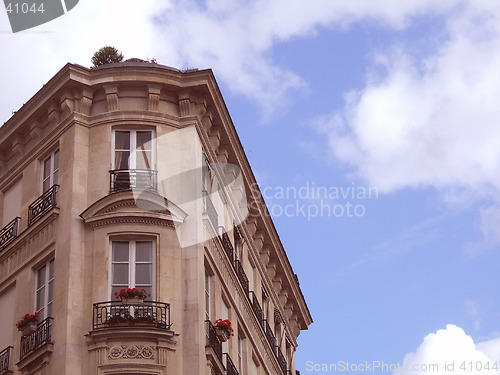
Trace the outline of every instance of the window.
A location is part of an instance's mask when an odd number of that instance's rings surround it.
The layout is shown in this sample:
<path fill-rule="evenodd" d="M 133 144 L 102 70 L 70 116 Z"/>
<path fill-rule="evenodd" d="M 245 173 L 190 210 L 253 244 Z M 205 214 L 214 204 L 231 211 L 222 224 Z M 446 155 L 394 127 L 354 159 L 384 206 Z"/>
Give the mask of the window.
<path fill-rule="evenodd" d="M 269 299 L 267 291 L 265 289 L 263 285 L 261 289 L 262 293 L 262 301 L 263 319 L 264 319 L 268 320 L 269 314 Z"/>
<path fill-rule="evenodd" d="M 154 245 L 153 241 L 132 240 L 130 241 L 112 241 L 111 248 L 111 298 L 114 299 L 114 293 L 123 288 L 134 288 L 144 289 L 154 298 L 154 285 L 153 281 L 155 277 L 154 272 Z"/>
<path fill-rule="evenodd" d="M 234 226 L 234 230 L 233 231 L 234 235 L 235 253 L 235 259 L 240 260 L 242 259 L 243 247 L 243 239 L 241 234 L 237 226 Z"/>
<path fill-rule="evenodd" d="M 244 374 L 245 373 L 244 368 L 244 340 L 245 338 L 241 332 L 242 331 L 238 331 L 238 369 L 240 374 Z"/>
<path fill-rule="evenodd" d="M 205 295 L 205 320 L 210 320 L 210 315 L 211 317 L 210 310 L 210 306 L 211 302 L 210 295 L 211 291 L 210 284 L 211 281 L 210 276 L 207 270 L 205 270 L 205 279 L 204 283 Z"/>
<path fill-rule="evenodd" d="M 36 298 L 36 310 L 39 316 L 39 322 L 45 319 L 48 317 L 52 317 L 53 293 L 54 271 L 54 260 L 51 260 L 37 270 Z"/>
<path fill-rule="evenodd" d="M 3 195 L 3 210 L 2 225 L 0 225 L 0 229 L 6 225 L 16 217 L 21 215 L 22 189 L 22 179 L 19 180 L 6 190 Z"/>
<path fill-rule="evenodd" d="M 54 185 L 58 184 L 59 157 L 59 150 L 56 150 L 49 155 L 43 162 L 42 181 L 42 187 L 44 193 Z"/>
<path fill-rule="evenodd" d="M 113 169 L 116 170 L 123 169 L 127 170 L 136 169 L 143 169 L 147 170 L 154 169 L 153 160 L 153 130 L 115 130 L 113 138 Z"/>

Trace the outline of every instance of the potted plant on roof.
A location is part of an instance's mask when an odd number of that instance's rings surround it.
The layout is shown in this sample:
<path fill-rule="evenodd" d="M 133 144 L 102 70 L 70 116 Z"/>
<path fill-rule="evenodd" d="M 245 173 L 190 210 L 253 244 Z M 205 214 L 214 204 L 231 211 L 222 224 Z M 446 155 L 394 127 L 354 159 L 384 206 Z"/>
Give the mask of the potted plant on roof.
<path fill-rule="evenodd" d="M 23 336 L 26 336 L 33 332 L 35 332 L 37 328 L 38 318 L 38 312 L 33 313 L 35 314 L 30 314 L 28 313 L 23 316 L 21 320 L 19 320 L 16 324 L 17 329 L 20 331 Z"/>
<path fill-rule="evenodd" d="M 119 292 L 115 292 L 115 297 L 122 300 L 122 304 L 127 305 L 142 305 L 145 298 L 150 296 L 145 289 L 131 288 L 122 288 Z"/>
<path fill-rule="evenodd" d="M 217 321 L 216 319 L 214 326 L 215 326 L 216 334 L 222 342 L 224 342 L 231 338 L 234 334 L 234 330 L 231 326 L 231 324 L 230 320 L 226 319 L 227 320 L 218 319 Z"/>

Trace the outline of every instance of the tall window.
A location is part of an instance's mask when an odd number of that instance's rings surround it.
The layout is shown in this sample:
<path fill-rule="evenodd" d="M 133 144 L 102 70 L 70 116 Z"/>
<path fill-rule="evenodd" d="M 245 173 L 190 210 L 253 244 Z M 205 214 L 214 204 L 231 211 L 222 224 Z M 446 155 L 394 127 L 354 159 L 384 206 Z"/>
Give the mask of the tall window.
<path fill-rule="evenodd" d="M 205 270 L 205 279 L 204 283 L 205 297 L 205 320 L 210 320 L 210 306 L 211 302 L 210 295 L 211 291 L 210 286 L 210 276 L 207 270 Z"/>
<path fill-rule="evenodd" d="M 114 153 L 113 169 L 117 170 L 120 169 L 154 169 L 153 160 L 153 131 L 149 130 L 115 130 L 113 139 Z"/>
<path fill-rule="evenodd" d="M 241 331 L 238 330 L 238 369 L 240 374 L 244 374 L 244 337 L 241 332 Z"/>
<path fill-rule="evenodd" d="M 58 184 L 59 157 L 59 150 L 56 150 L 49 155 L 43 162 L 42 186 L 44 192 L 54 185 Z"/>
<path fill-rule="evenodd" d="M 123 288 L 134 288 L 144 289 L 154 298 L 154 250 L 154 245 L 153 241 L 132 240 L 130 241 L 112 241 L 111 248 L 111 297 L 113 298 L 115 292 Z"/>
<path fill-rule="evenodd" d="M 51 260 L 45 264 L 45 265 L 38 269 L 37 273 L 36 304 L 36 310 L 39 316 L 39 321 L 41 321 L 48 317 L 52 317 L 53 293 L 54 271 L 54 260 Z"/>
<path fill-rule="evenodd" d="M 242 258 L 243 248 L 243 239 L 241 234 L 237 226 L 234 226 L 234 230 L 233 231 L 234 235 L 235 253 L 235 258 L 239 260 L 243 259 Z"/>

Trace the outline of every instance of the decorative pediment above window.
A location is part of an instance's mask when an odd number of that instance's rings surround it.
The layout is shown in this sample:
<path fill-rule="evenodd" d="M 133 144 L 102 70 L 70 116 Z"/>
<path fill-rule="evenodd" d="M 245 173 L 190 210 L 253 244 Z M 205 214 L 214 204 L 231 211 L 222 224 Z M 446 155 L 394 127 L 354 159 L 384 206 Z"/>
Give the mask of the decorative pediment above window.
<path fill-rule="evenodd" d="M 171 201 L 161 195 L 147 191 L 125 191 L 108 195 L 97 201 L 90 206 L 80 215 L 86 224 L 92 227 L 104 226 L 125 223 L 138 223 L 172 227 L 173 230 L 177 226 L 183 223 L 187 215 L 181 208 Z"/>

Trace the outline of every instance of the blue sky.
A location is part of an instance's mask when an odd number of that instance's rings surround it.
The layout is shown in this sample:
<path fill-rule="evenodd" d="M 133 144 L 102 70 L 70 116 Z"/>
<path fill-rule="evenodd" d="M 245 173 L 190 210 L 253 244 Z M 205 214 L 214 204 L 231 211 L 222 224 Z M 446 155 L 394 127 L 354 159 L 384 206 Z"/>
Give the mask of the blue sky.
<path fill-rule="evenodd" d="M 500 5 L 495 1 L 368 0 L 250 1 L 235 0 L 135 2 L 83 0 L 65 16 L 31 30 L 12 35 L 6 14 L 0 11 L 0 48 L 2 55 L 0 120 L 5 121 L 68 61 L 89 67 L 91 54 L 104 45 L 114 45 L 128 57 L 156 58 L 159 63 L 180 68 L 192 67 L 213 69 L 261 189 L 266 189 L 266 199 L 315 321 L 308 331 L 300 333 L 296 364 L 301 373 L 334 373 L 313 371 L 307 364 L 362 363 L 376 361 L 392 364 L 456 363 L 457 368 L 464 360 L 483 363 L 500 360 L 500 303 L 498 297 L 500 246 Z M 302 188 L 314 186 L 329 190 L 376 188 L 377 194 L 368 199 L 357 197 L 323 199 L 284 197 L 278 194 L 280 188 Z M 336 213 L 305 217 L 300 210 L 283 212 L 288 205 L 314 210 L 322 205 L 338 206 Z M 360 215 L 339 214 L 348 203 L 358 207 Z M 492 374 L 496 371 L 467 371 L 471 373 Z"/>

